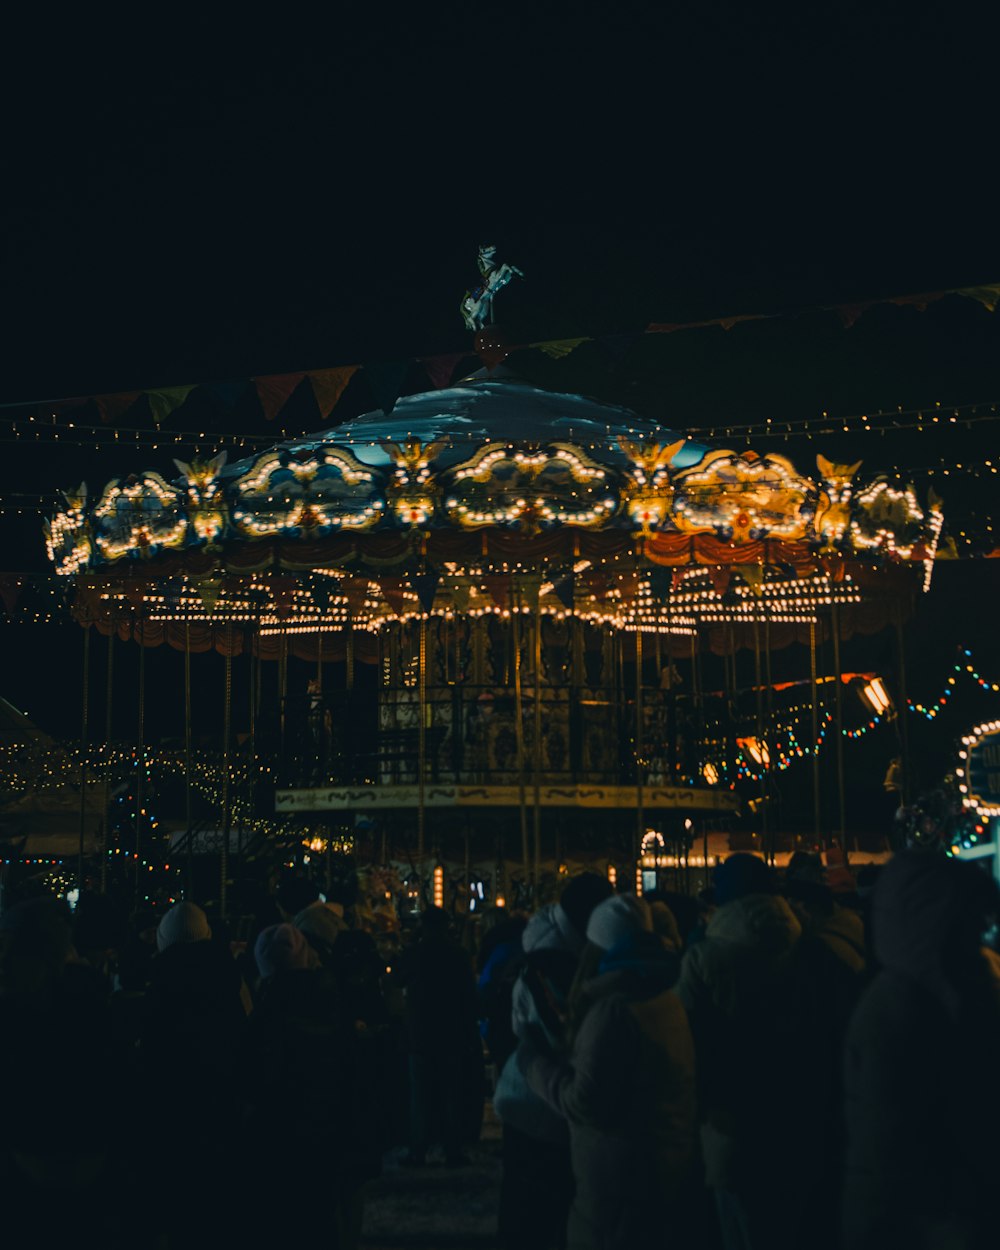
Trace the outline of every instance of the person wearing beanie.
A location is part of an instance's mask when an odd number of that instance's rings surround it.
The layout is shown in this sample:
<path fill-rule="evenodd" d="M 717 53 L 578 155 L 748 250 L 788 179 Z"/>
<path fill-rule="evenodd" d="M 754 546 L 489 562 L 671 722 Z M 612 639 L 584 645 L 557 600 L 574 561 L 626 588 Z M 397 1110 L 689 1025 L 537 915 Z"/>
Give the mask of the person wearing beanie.
<path fill-rule="evenodd" d="M 322 962 L 327 963 L 333 952 L 334 946 L 341 934 L 349 930 L 345 920 L 327 905 L 317 901 L 296 914 L 292 922 L 297 930 L 306 937 L 307 941 L 314 949 Z"/>
<path fill-rule="evenodd" d="M 271 926 L 261 932 L 254 946 L 254 955 L 261 977 L 267 979 L 284 972 L 305 970 L 315 965 L 316 961 L 308 942 L 299 928 L 291 924 L 284 923 Z"/>
<path fill-rule="evenodd" d="M 208 919 L 202 908 L 191 902 L 183 901 L 176 904 L 166 912 L 159 924 L 156 934 L 157 948 L 161 953 L 177 943 L 190 943 L 210 940 L 212 934 Z"/>
<path fill-rule="evenodd" d="M 668 1233 L 685 1245 L 678 1203 L 692 1179 L 695 1156 L 696 1120 L 694 1048 L 684 1009 L 673 989 L 681 960 L 654 932 L 649 906 L 632 895 L 612 895 L 593 908 L 587 924 L 587 955 L 594 972 L 581 986 L 587 1007 L 573 1037 L 568 1058 L 561 1057 L 534 1031 L 527 1041 L 525 1068 L 529 1085 L 568 1122 L 574 1191 L 568 1222 L 568 1244 L 581 1249 L 656 1244 Z M 644 1194 L 657 1195 L 655 1204 L 636 1199 Z"/>
<path fill-rule="evenodd" d="M 831 1101 L 839 1065 L 835 1020 L 840 999 L 831 994 L 831 980 L 817 973 L 816 949 L 803 941 L 802 925 L 786 899 L 775 892 L 776 878 L 771 868 L 755 855 L 733 854 L 716 869 L 714 881 L 716 908 L 703 939 L 685 951 L 678 991 L 688 1011 L 698 1057 L 702 1151 L 708 1185 L 713 1191 L 726 1250 L 758 1245 L 777 1248 L 832 1244 L 836 1222 L 818 1220 L 817 1207 L 829 1158 Z M 804 1091 L 809 1090 L 809 1105 L 803 1114 Z M 776 1188 L 773 1178 L 780 1173 L 785 1183 Z"/>

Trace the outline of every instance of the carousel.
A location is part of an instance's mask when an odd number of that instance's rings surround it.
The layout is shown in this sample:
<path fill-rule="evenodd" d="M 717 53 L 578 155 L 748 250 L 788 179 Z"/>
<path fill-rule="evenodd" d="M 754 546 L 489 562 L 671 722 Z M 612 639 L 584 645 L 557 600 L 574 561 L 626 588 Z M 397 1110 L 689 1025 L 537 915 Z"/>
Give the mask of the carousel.
<path fill-rule="evenodd" d="M 769 656 L 795 642 L 809 655 L 813 731 L 821 734 L 818 653 L 832 653 L 839 728 L 841 639 L 903 621 L 929 582 L 942 521 L 939 501 L 822 456 L 806 467 L 774 453 L 714 446 L 650 422 L 630 410 L 531 386 L 510 372 L 489 326 L 476 337 L 485 367 L 447 389 L 412 395 L 331 429 L 279 444 L 249 460 L 176 462 L 178 476 L 148 470 L 107 484 L 95 498 L 81 485 L 45 528 L 48 552 L 58 574 L 72 585 L 72 613 L 85 630 L 145 647 L 221 653 L 226 665 L 226 754 L 233 750 L 229 702 L 235 662 L 252 685 L 248 749 L 272 771 L 274 814 L 311 815 L 345 829 L 361 824 L 406 838 L 417 863 L 455 854 L 456 839 L 464 839 L 466 856 L 518 860 L 529 879 L 573 852 L 574 840 L 634 866 L 649 848 L 649 832 L 678 822 L 723 828 L 740 806 L 736 778 L 704 715 L 703 660 L 751 657 L 759 693 L 769 689 Z M 756 718 L 738 742 L 765 773 L 774 764 L 766 697 L 758 693 Z"/>

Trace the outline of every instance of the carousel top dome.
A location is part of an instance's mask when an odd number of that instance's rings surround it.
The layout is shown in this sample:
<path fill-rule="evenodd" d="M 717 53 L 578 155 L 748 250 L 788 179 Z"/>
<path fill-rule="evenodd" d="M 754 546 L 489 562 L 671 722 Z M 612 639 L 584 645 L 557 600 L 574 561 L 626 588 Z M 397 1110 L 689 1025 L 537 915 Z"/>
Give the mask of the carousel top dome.
<path fill-rule="evenodd" d="M 310 455 L 328 444 L 348 445 L 360 462 L 380 469 L 392 464 L 391 447 L 416 440 L 423 446 L 440 443 L 436 460 L 440 469 L 448 468 L 467 457 L 474 448 L 490 443 L 521 444 L 569 443 L 587 449 L 598 463 L 625 469 L 629 462 L 619 440 L 663 440 L 671 444 L 684 438 L 620 406 L 606 404 L 578 394 L 549 391 L 527 383 L 501 365 L 490 371 L 482 370 L 445 389 L 419 393 L 400 398 L 390 414 L 375 410 L 330 429 L 278 445 L 283 451 Z M 678 469 L 696 464 L 706 450 L 705 445 L 689 440 L 673 461 Z M 227 467 L 222 476 L 228 480 L 245 472 L 252 462 L 244 461 Z"/>

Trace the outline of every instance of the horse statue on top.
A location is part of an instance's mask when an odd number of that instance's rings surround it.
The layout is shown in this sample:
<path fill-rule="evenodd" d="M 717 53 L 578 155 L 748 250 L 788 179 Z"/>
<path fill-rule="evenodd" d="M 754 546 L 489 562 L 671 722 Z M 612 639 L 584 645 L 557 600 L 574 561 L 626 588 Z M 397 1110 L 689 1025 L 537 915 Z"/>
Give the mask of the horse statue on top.
<path fill-rule="evenodd" d="M 496 246 L 483 244 L 479 249 L 477 263 L 480 275 L 480 281 L 473 290 L 466 292 L 461 302 L 460 309 L 466 328 L 475 331 L 482 328 L 492 319 L 492 306 L 495 295 L 507 285 L 514 276 L 524 277 L 523 271 L 508 263 L 496 264 Z"/>

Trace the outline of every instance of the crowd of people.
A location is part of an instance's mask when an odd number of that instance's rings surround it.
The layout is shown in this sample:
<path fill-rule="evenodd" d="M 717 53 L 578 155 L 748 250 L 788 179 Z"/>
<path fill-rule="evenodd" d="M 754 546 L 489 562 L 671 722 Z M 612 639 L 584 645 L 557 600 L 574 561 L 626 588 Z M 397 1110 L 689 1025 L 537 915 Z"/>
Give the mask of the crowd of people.
<path fill-rule="evenodd" d="M 245 945 L 191 900 L 125 922 L 107 896 L 84 894 L 72 914 L 53 898 L 24 899 L 0 915 L 0 1042 L 4 1074 L 0 1222 L 40 1245 L 81 1239 L 108 1247 L 267 1246 L 316 1236 L 335 1250 L 359 1245 L 366 1191 L 390 1151 L 408 1168 L 467 1166 L 489 1097 L 502 1127 L 502 1174 L 497 1231 L 504 1250 L 601 1250 L 645 1246 L 732 1250 L 935 1247 L 970 1250 L 996 1242 L 991 1185 L 999 1163 L 1000 964 L 985 936 L 999 913 L 995 885 L 979 868 L 936 854 L 906 851 L 857 881 L 845 868 L 834 878 L 816 856 L 796 854 L 782 875 L 749 853 L 729 856 L 701 895 L 616 893 L 602 876 L 584 872 L 530 915 L 498 908 L 474 926 L 430 905 L 388 945 L 368 931 L 350 874 L 325 894 L 301 871 L 280 878 Z"/>

